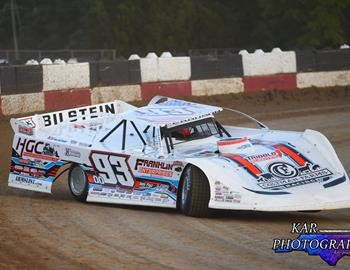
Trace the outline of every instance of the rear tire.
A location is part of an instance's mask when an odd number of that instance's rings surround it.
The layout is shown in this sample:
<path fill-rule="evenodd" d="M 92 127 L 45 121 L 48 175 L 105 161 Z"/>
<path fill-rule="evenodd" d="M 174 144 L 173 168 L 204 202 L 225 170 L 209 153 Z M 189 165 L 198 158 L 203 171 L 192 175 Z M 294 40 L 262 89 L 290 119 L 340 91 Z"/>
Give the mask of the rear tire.
<path fill-rule="evenodd" d="M 209 210 L 208 206 L 210 197 L 210 188 L 208 180 L 204 173 L 197 167 L 192 165 L 186 167 L 183 175 L 179 197 L 179 205 L 182 212 L 186 215 L 196 217 L 204 217 L 208 216 Z"/>
<path fill-rule="evenodd" d="M 86 200 L 88 193 L 88 181 L 86 173 L 84 171 L 79 165 L 75 164 L 76 165 L 72 165 L 69 171 L 68 179 L 68 183 L 70 191 L 73 197 L 77 200 L 81 202 L 86 202 Z"/>

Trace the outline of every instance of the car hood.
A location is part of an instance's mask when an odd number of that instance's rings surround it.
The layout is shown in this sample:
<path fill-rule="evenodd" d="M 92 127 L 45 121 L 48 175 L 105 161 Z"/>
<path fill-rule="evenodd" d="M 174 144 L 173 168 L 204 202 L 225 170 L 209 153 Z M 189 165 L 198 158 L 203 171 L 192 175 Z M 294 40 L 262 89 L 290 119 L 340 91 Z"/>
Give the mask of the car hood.
<path fill-rule="evenodd" d="M 247 151 L 243 151 L 228 153 L 223 153 L 204 151 L 198 155 L 210 162 L 212 165 L 204 165 L 206 168 L 201 167 L 208 172 L 215 181 L 222 181 L 235 189 L 239 187 L 258 194 L 288 194 L 298 192 L 307 192 L 330 188 L 346 181 L 347 177 L 345 171 L 328 140 L 322 134 L 313 131 L 299 132 L 272 131 L 260 135 L 248 136 L 251 147 Z"/>

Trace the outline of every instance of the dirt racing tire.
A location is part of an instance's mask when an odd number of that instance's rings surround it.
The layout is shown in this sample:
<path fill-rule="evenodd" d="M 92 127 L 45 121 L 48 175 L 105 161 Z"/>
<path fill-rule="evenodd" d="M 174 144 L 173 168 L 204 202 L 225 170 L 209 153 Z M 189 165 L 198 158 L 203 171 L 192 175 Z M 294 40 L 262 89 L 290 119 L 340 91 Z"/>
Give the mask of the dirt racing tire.
<path fill-rule="evenodd" d="M 189 164 L 186 168 L 182 177 L 179 200 L 179 207 L 182 212 L 186 215 L 196 217 L 204 217 L 208 216 L 209 210 L 208 206 L 210 197 L 210 188 L 208 180 L 204 173 L 197 167 Z"/>
<path fill-rule="evenodd" d="M 77 200 L 81 202 L 86 202 L 86 200 L 88 193 L 88 181 L 86 173 L 84 171 L 79 165 L 75 164 L 76 165 L 72 165 L 69 171 L 68 178 L 68 185 L 71 193 L 73 197 Z"/>

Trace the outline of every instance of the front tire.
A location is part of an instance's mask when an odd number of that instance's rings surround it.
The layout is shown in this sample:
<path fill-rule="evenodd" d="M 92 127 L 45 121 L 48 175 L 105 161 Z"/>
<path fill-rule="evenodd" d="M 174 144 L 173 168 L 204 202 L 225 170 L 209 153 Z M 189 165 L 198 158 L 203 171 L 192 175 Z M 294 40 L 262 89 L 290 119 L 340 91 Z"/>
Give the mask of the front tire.
<path fill-rule="evenodd" d="M 186 167 L 183 175 L 179 198 L 180 202 L 180 208 L 182 212 L 186 215 L 196 217 L 204 217 L 208 216 L 209 210 L 208 206 L 210 197 L 210 188 L 208 180 L 204 173 L 197 167 L 192 165 Z"/>
<path fill-rule="evenodd" d="M 79 165 L 75 164 L 70 168 L 68 178 L 68 182 L 70 191 L 73 197 L 77 200 L 81 202 L 86 202 L 86 200 L 88 193 L 88 181 L 86 173 L 84 171 Z"/>

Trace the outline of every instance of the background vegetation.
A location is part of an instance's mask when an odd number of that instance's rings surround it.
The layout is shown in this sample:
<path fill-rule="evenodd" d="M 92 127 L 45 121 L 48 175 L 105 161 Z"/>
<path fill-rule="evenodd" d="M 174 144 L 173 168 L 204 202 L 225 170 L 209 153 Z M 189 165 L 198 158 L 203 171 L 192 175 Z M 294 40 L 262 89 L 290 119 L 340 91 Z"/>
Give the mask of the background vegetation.
<path fill-rule="evenodd" d="M 118 54 L 127 56 L 132 53 L 144 54 L 149 51 L 166 51 L 185 52 L 192 48 L 226 48 L 247 49 L 260 48 L 269 49 L 277 46 L 285 49 L 311 47 L 321 48 L 328 47 L 337 47 L 341 44 L 350 42 L 350 0 L 16 0 L 16 16 L 18 27 L 20 49 L 117 49 Z M 13 49 L 10 7 L 10 0 L 0 0 L 0 49 Z"/>

